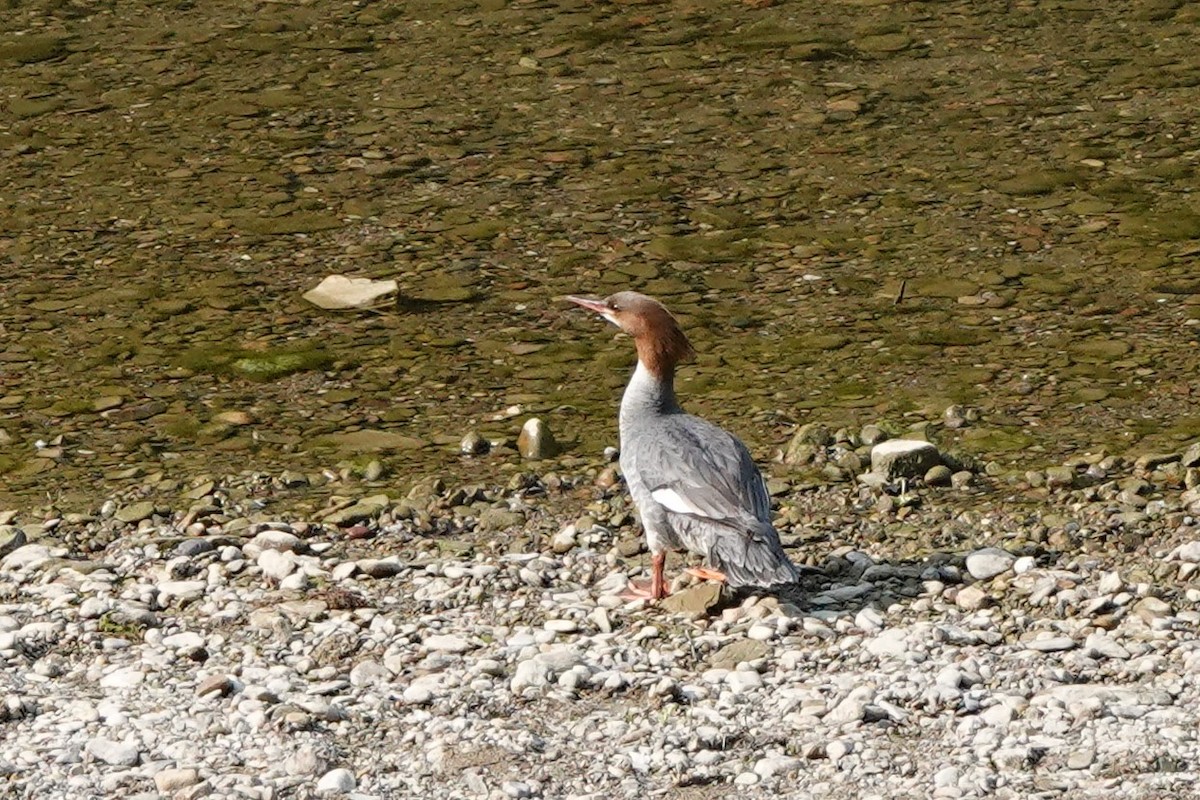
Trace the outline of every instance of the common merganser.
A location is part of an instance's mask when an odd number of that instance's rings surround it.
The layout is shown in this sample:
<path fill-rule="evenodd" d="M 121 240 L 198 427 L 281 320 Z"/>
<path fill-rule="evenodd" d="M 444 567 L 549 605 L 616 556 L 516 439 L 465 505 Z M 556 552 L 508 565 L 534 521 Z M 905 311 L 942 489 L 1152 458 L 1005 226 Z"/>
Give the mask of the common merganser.
<path fill-rule="evenodd" d="M 690 343 L 671 313 L 659 302 L 638 292 L 623 291 L 602 300 L 568 295 L 565 299 L 599 314 L 634 338 L 639 360 L 619 405 L 620 465 L 646 534 L 653 561 L 649 585 L 631 584 L 625 596 L 655 600 L 668 596 L 664 573 L 667 550 L 685 550 L 702 556 L 711 568 L 686 570 L 697 577 L 726 581 L 733 587 L 749 586 L 768 587 L 796 582 L 800 574 L 784 552 L 770 518 L 770 504 L 764 481 L 745 445 L 734 435 L 707 421 L 685 413 L 677 402 L 674 387 L 675 366 L 695 354 Z"/>

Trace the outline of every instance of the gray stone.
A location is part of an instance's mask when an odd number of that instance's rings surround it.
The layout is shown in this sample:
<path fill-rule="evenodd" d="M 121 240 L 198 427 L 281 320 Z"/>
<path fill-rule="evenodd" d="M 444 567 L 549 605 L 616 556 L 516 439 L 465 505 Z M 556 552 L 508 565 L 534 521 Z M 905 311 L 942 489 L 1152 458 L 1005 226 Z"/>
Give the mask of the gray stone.
<path fill-rule="evenodd" d="M 349 770 L 344 768 L 337 768 L 325 773 L 318 782 L 316 789 L 318 794 L 328 795 L 345 794 L 353 791 L 356 787 L 356 780 L 353 773 Z"/>
<path fill-rule="evenodd" d="M 114 515 L 117 520 L 129 524 L 133 524 L 149 518 L 154 514 L 155 508 L 154 503 L 149 501 L 142 501 L 119 508 Z"/>
<path fill-rule="evenodd" d="M 1149 453 L 1141 456 L 1136 459 L 1134 465 L 1135 469 L 1140 470 L 1152 470 L 1163 465 L 1175 462 L 1180 460 L 1180 455 L 1176 453 Z"/>
<path fill-rule="evenodd" d="M 176 600 L 187 602 L 198 599 L 203 596 L 206 588 L 206 582 L 198 580 L 189 581 L 166 581 L 157 585 L 158 593 L 158 600 L 161 605 L 165 606 Z"/>
<path fill-rule="evenodd" d="M 1113 686 L 1102 684 L 1070 684 L 1052 687 L 1037 693 L 1030 700 L 1031 704 L 1038 705 L 1053 701 L 1060 702 L 1068 706 L 1078 703 L 1110 704 L 1131 706 L 1138 705 L 1157 704 L 1158 698 L 1152 692 L 1133 687 Z M 1164 693 L 1163 702 L 1170 702 L 1170 696 Z"/>
<path fill-rule="evenodd" d="M 6 557 L 19 548 L 26 544 L 27 538 L 24 530 L 19 527 L 10 525 L 2 525 L 0 528 L 0 558 Z"/>
<path fill-rule="evenodd" d="M 1041 652 L 1058 652 L 1072 649 L 1076 647 L 1076 643 L 1068 636 L 1053 636 L 1046 638 L 1040 638 L 1025 642 L 1025 646 L 1030 649 Z"/>
<path fill-rule="evenodd" d="M 425 638 L 422 643 L 426 648 L 432 651 L 460 654 L 475 648 L 473 644 L 463 637 L 452 634 L 435 634 Z"/>
<path fill-rule="evenodd" d="M 952 472 L 949 467 L 942 465 L 938 465 L 929 469 L 923 477 L 924 483 L 930 486 L 946 486 L 951 485 L 952 479 Z"/>
<path fill-rule="evenodd" d="M 1046 469 L 1046 485 L 1051 488 L 1069 488 L 1073 486 L 1075 482 L 1075 472 L 1073 468 L 1064 466 L 1054 466 Z"/>
<path fill-rule="evenodd" d="M 499 531 L 522 526 L 525 520 L 523 513 L 505 508 L 495 508 L 489 507 L 480 513 L 478 522 L 480 530 L 487 531 Z"/>
<path fill-rule="evenodd" d="M 978 580 L 986 580 L 1001 574 L 1009 570 L 1016 560 L 1015 556 L 999 548 L 984 548 L 973 552 L 966 559 L 966 567 L 971 576 Z"/>
<path fill-rule="evenodd" d="M 246 554 L 252 557 L 256 556 L 267 550 L 282 551 L 296 551 L 301 545 L 301 539 L 295 534 L 287 531 L 268 529 L 258 533 L 243 549 Z"/>
<path fill-rule="evenodd" d="M 100 679 L 99 683 L 102 688 L 115 689 L 123 689 L 132 688 L 143 683 L 145 679 L 145 673 L 142 669 L 135 667 L 126 667 L 117 669 L 105 675 Z"/>
<path fill-rule="evenodd" d="M 26 544 L 16 548 L 0 561 L 0 570 L 9 571 L 30 570 L 50 560 L 50 551 L 47 546 L 38 544 Z"/>
<path fill-rule="evenodd" d="M 197 768 L 169 768 L 161 770 L 154 774 L 153 780 L 158 791 L 165 794 L 170 794 L 200 782 L 199 774 Z"/>
<path fill-rule="evenodd" d="M 966 470 L 960 470 L 952 474 L 951 479 L 951 487 L 957 489 L 967 489 L 974 485 L 975 481 L 974 474 Z"/>
<path fill-rule="evenodd" d="M 191 631 L 184 631 L 173 635 L 164 636 L 162 640 L 162 645 L 167 648 L 174 649 L 202 647 L 205 643 L 204 638 L 198 633 Z"/>
<path fill-rule="evenodd" d="M 950 406 L 945 409 L 942 416 L 944 425 L 950 429 L 958 429 L 966 426 L 971 419 L 971 415 L 963 406 L 955 404 Z"/>
<path fill-rule="evenodd" d="M 558 448 L 554 438 L 548 426 L 539 418 L 531 418 L 525 422 L 519 435 L 517 444 L 518 450 L 523 458 L 533 460 L 550 458 L 558 452 Z"/>
<path fill-rule="evenodd" d="M 297 567 L 296 558 L 291 552 L 268 549 L 262 551 L 257 560 L 257 564 L 266 578 L 279 582 L 293 573 Z"/>
<path fill-rule="evenodd" d="M 323 521 L 327 524 L 342 527 L 352 525 L 372 519 L 382 513 L 390 505 L 390 499 L 384 495 L 378 495 L 373 497 L 365 498 L 345 508 L 333 512 L 324 517 Z"/>
<path fill-rule="evenodd" d="M 874 698 L 875 690 L 867 686 L 862 686 L 853 690 L 826 714 L 822 721 L 832 725 L 840 725 L 863 720 L 867 706 Z"/>
<path fill-rule="evenodd" d="M 362 559 L 356 562 L 358 570 L 375 579 L 382 579 L 394 576 L 403 571 L 404 565 L 395 557 L 380 559 Z"/>
<path fill-rule="evenodd" d="M 519 662 L 510 683 L 510 689 L 513 693 L 517 693 L 528 687 L 539 687 L 548 684 L 552 675 L 552 670 L 545 663 L 534 657 Z"/>
<path fill-rule="evenodd" d="M 1183 467 L 1188 468 L 1196 467 L 1200 466 L 1200 442 L 1196 442 L 1189 446 L 1184 452 L 1181 458 L 1181 463 Z"/>
<path fill-rule="evenodd" d="M 990 603 L 990 598 L 985 590 L 976 584 L 960 588 L 955 598 L 955 602 L 958 607 L 965 611 L 974 611 L 984 607 Z"/>
<path fill-rule="evenodd" d="M 372 660 L 365 660 L 355 665 L 348 674 L 351 686 L 369 686 L 382 684 L 391 680 L 392 676 L 391 672 L 381 664 Z"/>
<path fill-rule="evenodd" d="M 659 607 L 668 612 L 686 614 L 690 616 L 705 615 L 712 609 L 720 604 L 722 595 L 722 588 L 720 584 L 707 581 L 706 582 L 675 592 L 660 601 Z"/>
<path fill-rule="evenodd" d="M 504 781 L 501 785 L 501 790 L 505 796 L 521 800 L 532 796 L 532 792 L 528 784 L 520 781 Z"/>
<path fill-rule="evenodd" d="M 87 742 L 86 751 L 98 760 L 110 765 L 130 767 L 137 765 L 140 759 L 140 748 L 135 744 L 114 741 L 106 738 L 98 737 Z"/>
<path fill-rule="evenodd" d="M 1200 563 L 1200 541 L 1192 541 L 1179 546 L 1171 554 L 1170 559 L 1191 563 Z"/>
<path fill-rule="evenodd" d="M 863 645 L 868 652 L 879 657 L 902 657 L 909 651 L 908 632 L 906 628 L 888 628 L 875 637 L 866 639 Z"/>
<path fill-rule="evenodd" d="M 110 598 L 90 597 L 81 603 L 78 610 L 78 614 L 81 619 L 97 619 L 109 611 L 112 606 L 112 602 Z"/>
<path fill-rule="evenodd" d="M 572 524 L 568 524 L 552 537 L 550 545 L 552 551 L 556 554 L 564 554 L 575 548 L 577 541 L 577 530 L 576 526 Z"/>
<path fill-rule="evenodd" d="M 173 552 L 174 556 L 193 557 L 214 550 L 216 546 L 210 541 L 203 538 L 191 538 L 179 543 L 175 548 Z"/>
<path fill-rule="evenodd" d="M 489 450 L 489 442 L 476 431 L 469 431 L 463 438 L 460 443 L 460 451 L 465 454 L 470 455 L 477 455 L 485 453 Z"/>
<path fill-rule="evenodd" d="M 764 779 L 770 778 L 779 775 L 783 775 L 798 771 L 802 763 L 799 758 L 783 755 L 761 758 L 755 763 L 754 772 Z"/>
<path fill-rule="evenodd" d="M 1101 632 L 1094 632 L 1088 635 L 1084 645 L 1085 654 L 1093 658 L 1104 658 L 1127 659 L 1131 656 L 1129 651 L 1117 641 L 1106 634 Z"/>
<path fill-rule="evenodd" d="M 241 686 L 239 682 L 227 675 L 221 674 L 215 674 L 201 680 L 196 689 L 197 695 L 203 697 L 207 695 L 229 696 L 240 690 Z"/>
<path fill-rule="evenodd" d="M 510 690 L 516 693 L 528 687 L 540 687 L 551 683 L 556 677 L 581 663 L 581 654 L 566 647 L 541 653 L 519 662 L 513 677 L 510 682 Z"/>
<path fill-rule="evenodd" d="M 890 480 L 902 478 L 921 478 L 931 469 L 941 463 L 941 458 L 935 446 L 927 442 L 916 440 L 895 439 L 882 442 L 871 448 L 871 468 L 873 472 L 883 475 Z"/>
<path fill-rule="evenodd" d="M 328 766 L 327 761 L 314 746 L 306 744 L 300 746 L 284 760 L 284 769 L 288 775 L 298 776 L 313 775 L 324 772 Z"/>
<path fill-rule="evenodd" d="M 751 662 L 766 656 L 771 652 L 771 646 L 761 641 L 742 639 L 730 643 L 717 650 L 710 658 L 711 667 L 732 669 L 741 663 Z"/>
<path fill-rule="evenodd" d="M 725 678 L 726 683 L 734 694 L 742 694 L 763 687 L 763 680 L 761 675 L 755 671 L 741 670 L 735 670 L 728 673 Z"/>
<path fill-rule="evenodd" d="M 888 439 L 888 435 L 880 426 L 871 424 L 863 426 L 859 434 L 860 441 L 865 445 L 872 446 Z"/>
<path fill-rule="evenodd" d="M 957 787 L 960 777 L 960 773 L 958 769 L 954 767 L 945 767 L 936 772 L 933 779 L 935 787 L 942 788 Z"/>
<path fill-rule="evenodd" d="M 1135 614 L 1148 624 L 1155 619 L 1163 618 L 1169 616 L 1173 613 L 1172 607 L 1164 601 L 1155 597 L 1150 596 L 1140 599 L 1133 607 L 1133 613 Z"/>

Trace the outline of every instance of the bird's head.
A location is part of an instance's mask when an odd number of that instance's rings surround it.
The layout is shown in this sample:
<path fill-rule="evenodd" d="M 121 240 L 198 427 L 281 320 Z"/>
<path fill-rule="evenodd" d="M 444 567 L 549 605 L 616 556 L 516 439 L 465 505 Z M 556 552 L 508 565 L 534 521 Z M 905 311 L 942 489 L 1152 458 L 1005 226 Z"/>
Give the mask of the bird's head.
<path fill-rule="evenodd" d="M 634 291 L 624 291 L 613 294 L 603 300 L 567 295 L 566 300 L 595 312 L 635 339 L 640 362 L 654 374 L 665 375 L 674 371 L 675 364 L 693 357 L 694 352 L 687 338 L 670 312 L 657 300 Z"/>

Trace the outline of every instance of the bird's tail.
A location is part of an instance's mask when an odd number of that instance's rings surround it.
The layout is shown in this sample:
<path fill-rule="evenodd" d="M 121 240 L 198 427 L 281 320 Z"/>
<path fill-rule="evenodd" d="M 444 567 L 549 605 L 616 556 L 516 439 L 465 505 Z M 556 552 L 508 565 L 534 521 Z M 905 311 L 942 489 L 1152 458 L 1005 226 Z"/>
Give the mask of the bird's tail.
<path fill-rule="evenodd" d="M 721 536 L 713 545 L 709 553 L 709 561 L 713 567 L 724 573 L 731 587 L 753 586 L 764 587 L 794 583 L 799 580 L 799 572 L 784 552 L 777 532 L 769 522 L 753 520 L 740 529 L 745 532 L 739 536 Z"/>

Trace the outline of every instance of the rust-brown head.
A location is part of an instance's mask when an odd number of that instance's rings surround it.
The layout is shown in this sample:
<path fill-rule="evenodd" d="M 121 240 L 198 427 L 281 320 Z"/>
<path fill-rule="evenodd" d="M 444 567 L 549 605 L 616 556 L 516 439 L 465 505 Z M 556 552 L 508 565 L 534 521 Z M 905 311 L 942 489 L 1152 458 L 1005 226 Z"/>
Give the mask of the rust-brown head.
<path fill-rule="evenodd" d="M 601 300 L 567 295 L 566 300 L 596 312 L 634 338 L 639 360 L 648 371 L 661 378 L 673 377 L 676 364 L 689 359 L 694 355 L 694 350 L 675 319 L 663 305 L 651 297 L 633 291 L 622 291 Z"/>

